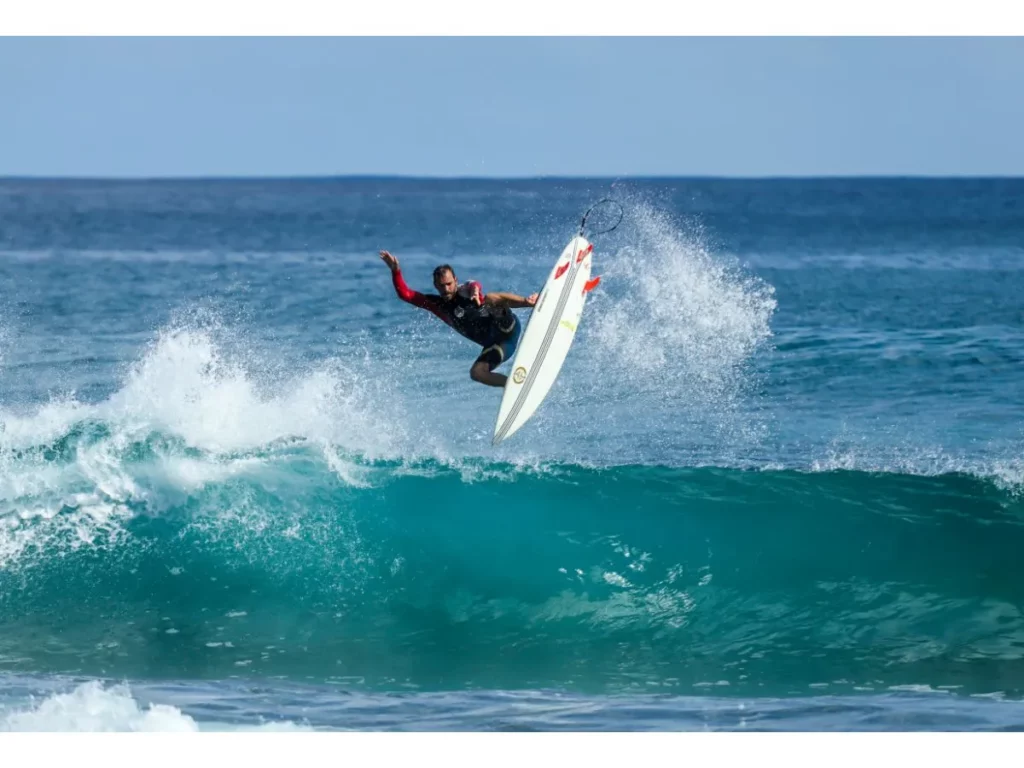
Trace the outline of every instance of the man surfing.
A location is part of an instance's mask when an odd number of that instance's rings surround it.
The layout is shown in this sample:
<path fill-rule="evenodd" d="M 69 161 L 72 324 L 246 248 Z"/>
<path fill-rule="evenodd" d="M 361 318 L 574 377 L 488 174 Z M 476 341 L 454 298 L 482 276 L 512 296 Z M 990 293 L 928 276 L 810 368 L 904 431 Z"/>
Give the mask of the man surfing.
<path fill-rule="evenodd" d="M 390 269 L 395 290 L 401 300 L 431 312 L 456 331 L 483 348 L 470 370 L 472 380 L 494 387 L 504 387 L 508 376 L 493 372 L 495 368 L 513 356 L 522 330 L 519 321 L 511 309 L 533 307 L 539 295 L 533 294 L 526 298 L 506 292 L 483 293 L 480 283 L 472 281 L 459 285 L 452 267 L 446 264 L 438 266 L 433 273 L 433 282 L 438 294 L 424 294 L 410 289 L 403 279 L 397 258 L 387 251 L 380 251 L 380 256 Z"/>

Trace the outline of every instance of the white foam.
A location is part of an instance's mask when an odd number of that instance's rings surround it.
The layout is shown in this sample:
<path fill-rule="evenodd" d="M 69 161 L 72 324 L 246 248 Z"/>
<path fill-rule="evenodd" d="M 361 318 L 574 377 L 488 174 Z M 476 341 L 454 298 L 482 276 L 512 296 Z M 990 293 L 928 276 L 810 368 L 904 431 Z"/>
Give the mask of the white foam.
<path fill-rule="evenodd" d="M 92 407 L 81 403 L 69 396 L 58 396 L 26 413 L 22 413 L 0 408 L 0 423 L 4 426 L 0 432 L 0 449 L 18 450 L 48 444 L 65 435 L 75 423 L 88 419 L 93 413 Z"/>
<path fill-rule="evenodd" d="M 0 550 L 0 569 L 32 549 L 74 549 L 102 541 L 115 541 L 123 534 L 118 521 L 131 514 L 125 502 L 139 493 L 135 482 L 127 473 L 108 442 L 83 446 L 72 463 L 49 462 L 38 450 L 23 453 L 0 451 Z"/>
<path fill-rule="evenodd" d="M 174 706 L 155 704 L 142 709 L 126 686 L 103 687 L 97 680 L 79 685 L 71 692 L 52 695 L 33 708 L 0 715 L 0 731 L 47 731 L 56 732 L 105 731 L 152 731 L 185 732 L 199 730 L 197 723 Z"/>
<path fill-rule="evenodd" d="M 45 446 L 67 435 L 77 425 L 92 421 L 101 422 L 114 433 L 105 443 L 116 449 L 156 433 L 178 437 L 189 447 L 217 454 L 262 448 L 277 441 L 304 440 L 371 457 L 401 455 L 398 446 L 404 437 L 397 418 L 387 421 L 381 418 L 380 400 L 387 397 L 387 413 L 400 412 L 400 404 L 379 378 L 333 360 L 274 381 L 262 381 L 240 362 L 229 360 L 215 340 L 214 331 L 202 328 L 174 327 L 161 332 L 142 358 L 129 369 L 123 386 L 105 402 L 86 405 L 69 396 L 55 399 L 25 414 L 0 409 L 0 450 L 15 451 Z"/>
<path fill-rule="evenodd" d="M 362 488 L 369 487 L 368 474 L 367 468 L 345 458 L 335 448 L 328 446 L 324 451 L 324 456 L 331 471 L 344 483 L 349 486 Z"/>
<path fill-rule="evenodd" d="M 35 732 L 187 732 L 218 730 L 264 731 L 290 731 L 311 730 L 306 726 L 289 721 L 254 725 L 238 725 L 216 722 L 198 722 L 175 706 L 151 703 L 144 706 L 135 698 L 127 685 L 116 685 L 105 687 L 100 681 L 90 681 L 79 685 L 70 692 L 54 694 L 39 702 L 12 708 L 0 709 L 0 731 Z"/>
<path fill-rule="evenodd" d="M 100 407 L 99 414 L 112 423 L 160 431 L 182 437 L 189 446 L 215 452 L 226 452 L 263 447 L 275 441 L 298 437 L 368 455 L 392 455 L 397 431 L 380 421 L 374 399 L 384 395 L 373 377 L 363 377 L 336 359 L 278 381 L 261 381 L 239 362 L 230 360 L 218 346 L 211 330 L 176 327 L 162 332 L 144 357 L 131 369 L 125 386 Z M 389 407 L 394 407 L 393 396 L 389 396 Z"/>
<path fill-rule="evenodd" d="M 187 492 L 199 490 L 211 483 L 221 483 L 236 476 L 253 473 L 267 463 L 261 458 L 248 458 L 226 459 L 215 463 L 211 461 L 181 456 L 168 455 L 160 458 L 154 473 L 157 477 L 171 484 L 175 489 Z"/>
<path fill-rule="evenodd" d="M 1003 489 L 1018 494 L 1024 494 L 1024 458 L 1011 461 L 1007 460 L 994 462 L 987 472 L 997 485 Z"/>
<path fill-rule="evenodd" d="M 931 476 L 950 474 L 965 474 L 993 481 L 1001 489 L 1016 493 L 1024 491 L 1024 460 L 991 460 L 972 458 L 949 452 L 941 447 L 913 446 L 899 446 L 859 448 L 835 441 L 823 457 L 810 463 L 809 470 L 816 472 L 826 472 L 838 470 Z"/>

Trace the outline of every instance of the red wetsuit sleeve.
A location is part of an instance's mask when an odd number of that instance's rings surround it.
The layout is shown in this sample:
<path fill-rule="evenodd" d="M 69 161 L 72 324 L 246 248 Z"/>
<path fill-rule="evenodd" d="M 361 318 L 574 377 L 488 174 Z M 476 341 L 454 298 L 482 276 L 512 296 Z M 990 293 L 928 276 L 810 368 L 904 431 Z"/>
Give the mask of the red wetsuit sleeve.
<path fill-rule="evenodd" d="M 403 278 L 400 270 L 396 270 L 392 272 L 392 278 L 394 287 L 398 296 L 401 300 L 431 312 L 447 323 L 447 319 L 444 314 L 440 311 L 440 307 L 436 297 L 426 295 L 409 288 Z"/>

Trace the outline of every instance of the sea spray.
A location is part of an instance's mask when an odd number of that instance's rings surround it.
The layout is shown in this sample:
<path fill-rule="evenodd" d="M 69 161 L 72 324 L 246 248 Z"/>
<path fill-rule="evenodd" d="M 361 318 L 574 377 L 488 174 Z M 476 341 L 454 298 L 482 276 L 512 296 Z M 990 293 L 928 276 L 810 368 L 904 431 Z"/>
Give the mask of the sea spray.
<path fill-rule="evenodd" d="M 594 354 L 600 365 L 616 372 L 643 389 L 701 404 L 724 404 L 744 392 L 744 377 L 753 354 L 766 345 L 772 336 L 770 321 L 777 304 L 772 286 L 712 251 L 697 225 L 683 226 L 670 215 L 639 200 L 629 205 L 622 245 L 610 252 L 602 252 L 594 270 L 601 273 L 609 295 L 588 308 L 588 323 L 591 327 L 589 353 Z"/>

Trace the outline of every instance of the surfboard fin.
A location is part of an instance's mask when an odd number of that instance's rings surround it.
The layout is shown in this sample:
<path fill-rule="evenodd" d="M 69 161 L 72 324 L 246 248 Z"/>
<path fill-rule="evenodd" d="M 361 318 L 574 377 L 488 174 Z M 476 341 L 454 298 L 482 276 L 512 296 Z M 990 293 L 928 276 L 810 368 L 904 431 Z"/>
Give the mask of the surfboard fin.
<path fill-rule="evenodd" d="M 601 279 L 599 275 L 596 277 L 587 281 L 584 286 L 583 293 L 586 293 L 592 291 L 599 284 Z"/>

